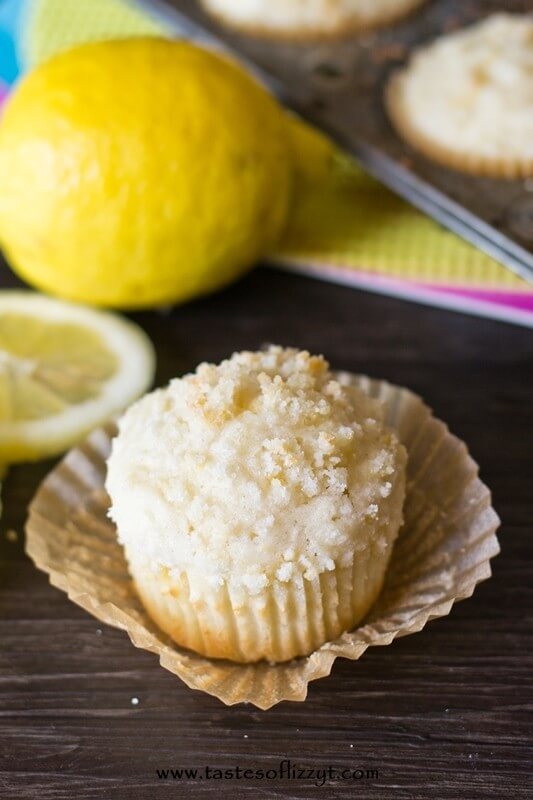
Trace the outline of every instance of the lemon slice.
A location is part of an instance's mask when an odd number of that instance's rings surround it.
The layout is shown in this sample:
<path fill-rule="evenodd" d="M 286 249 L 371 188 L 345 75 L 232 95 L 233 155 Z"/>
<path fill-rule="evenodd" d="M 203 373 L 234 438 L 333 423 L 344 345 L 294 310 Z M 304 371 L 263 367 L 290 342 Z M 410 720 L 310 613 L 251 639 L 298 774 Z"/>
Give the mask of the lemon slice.
<path fill-rule="evenodd" d="M 155 357 L 151 342 L 141 329 L 134 324 L 113 314 L 94 310 L 29 292 L 8 290 L 0 292 L 0 464 L 54 455 L 68 448 L 91 430 L 146 391 L 153 380 Z"/>

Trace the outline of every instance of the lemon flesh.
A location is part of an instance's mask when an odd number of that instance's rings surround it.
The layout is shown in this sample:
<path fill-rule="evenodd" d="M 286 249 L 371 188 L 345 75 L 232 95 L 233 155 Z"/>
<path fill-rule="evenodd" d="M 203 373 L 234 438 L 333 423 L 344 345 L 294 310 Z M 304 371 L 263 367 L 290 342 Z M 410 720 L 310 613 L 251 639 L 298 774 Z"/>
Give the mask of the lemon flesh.
<path fill-rule="evenodd" d="M 80 45 L 47 61 L 23 79 L 7 103 L 0 125 L 0 241 L 14 269 L 31 284 L 68 299 L 104 306 L 138 308 L 184 301 L 224 286 L 244 272 L 276 242 L 286 221 L 292 178 L 290 148 L 284 114 L 280 106 L 258 83 L 233 62 L 188 43 L 151 36 Z"/>
<path fill-rule="evenodd" d="M 155 358 L 152 346 L 145 334 L 135 325 L 114 315 L 97 311 L 27 292 L 3 291 L 0 295 L 0 462 L 6 463 L 53 455 L 69 447 L 96 426 L 127 405 L 146 390 L 153 380 Z"/>

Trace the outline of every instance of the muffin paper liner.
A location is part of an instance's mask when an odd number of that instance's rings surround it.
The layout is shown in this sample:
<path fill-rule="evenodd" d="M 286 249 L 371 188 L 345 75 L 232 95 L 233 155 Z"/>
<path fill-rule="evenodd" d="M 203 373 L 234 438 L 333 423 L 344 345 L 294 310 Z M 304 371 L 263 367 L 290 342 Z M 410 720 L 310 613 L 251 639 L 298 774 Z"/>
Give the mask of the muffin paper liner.
<path fill-rule="evenodd" d="M 381 591 L 389 554 L 394 542 L 390 541 L 386 553 L 376 553 L 376 548 L 371 545 L 362 552 L 354 551 L 350 565 L 323 572 L 312 580 L 306 580 L 300 575 L 287 582 L 274 580 L 258 594 L 248 596 L 244 605 L 240 593 L 236 596 L 227 586 L 213 586 L 196 574 L 192 581 L 201 602 L 190 601 L 190 572 L 172 576 L 163 568 L 153 574 L 140 555 L 138 562 L 128 561 L 129 571 L 144 606 L 153 621 L 176 642 L 209 658 L 223 658 L 242 663 L 256 662 L 262 659 L 280 662 L 312 652 L 326 640 L 335 638 L 362 620 Z"/>
<path fill-rule="evenodd" d="M 137 597 L 113 523 L 107 517 L 109 499 L 104 488 L 106 461 L 116 429 L 112 423 L 94 431 L 82 444 L 70 451 L 41 484 L 30 506 L 26 529 L 26 550 L 37 566 L 48 574 L 51 584 L 67 593 L 70 599 L 104 622 L 127 631 L 134 645 L 158 654 L 161 665 L 181 678 L 189 687 L 210 693 L 229 705 L 246 701 L 264 710 L 284 700 L 304 701 L 310 681 L 328 675 L 337 656 L 357 660 L 369 646 L 390 644 L 394 638 L 420 631 L 430 619 L 447 615 L 455 601 L 471 596 L 477 583 L 491 576 L 490 561 L 500 550 L 495 532 L 500 522 L 491 505 L 490 490 L 478 479 L 478 468 L 465 447 L 413 392 L 362 376 L 338 373 L 339 379 L 351 381 L 384 403 L 387 423 L 394 429 L 408 450 L 407 489 L 403 525 L 393 551 L 382 592 L 361 626 L 323 645 L 309 656 L 275 664 L 264 662 L 242 664 L 202 657 L 175 644 L 153 623 Z"/>

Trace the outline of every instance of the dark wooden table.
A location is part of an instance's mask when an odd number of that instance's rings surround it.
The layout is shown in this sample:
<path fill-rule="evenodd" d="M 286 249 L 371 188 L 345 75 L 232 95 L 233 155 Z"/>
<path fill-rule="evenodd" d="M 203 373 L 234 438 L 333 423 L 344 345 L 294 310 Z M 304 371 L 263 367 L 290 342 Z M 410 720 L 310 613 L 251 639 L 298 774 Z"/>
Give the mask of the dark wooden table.
<path fill-rule="evenodd" d="M 166 314 L 146 313 L 134 315 L 155 341 L 159 353 L 158 384 L 191 369 L 201 360 L 217 360 L 237 349 L 254 348 L 268 340 L 325 353 L 335 367 L 367 372 L 408 386 L 421 393 L 456 433 L 467 441 L 494 496 L 495 505 L 502 518 L 502 553 L 495 561 L 493 578 L 479 587 L 473 598 L 456 605 L 449 617 L 430 623 L 423 632 L 368 651 L 359 662 L 337 661 L 332 676 L 312 684 L 305 704 L 284 703 L 265 713 L 246 706 L 228 708 L 210 696 L 193 691 L 160 667 L 155 656 L 134 648 L 123 632 L 104 627 L 51 586 L 24 555 L 23 532 L 27 504 L 52 462 L 13 468 L 4 483 L 0 541 L 0 797 L 4 799 L 175 798 L 370 798 L 483 800 L 532 797 L 531 758 L 533 547 L 533 333 L 522 328 L 436 310 L 259 268 L 229 291 Z M 335 767 L 378 771 L 378 777 L 315 785 L 315 780 L 158 779 L 157 768 L 275 768 L 284 757 L 306 768 Z M 10 285 L 15 282 L 4 267 L 0 283 Z"/>

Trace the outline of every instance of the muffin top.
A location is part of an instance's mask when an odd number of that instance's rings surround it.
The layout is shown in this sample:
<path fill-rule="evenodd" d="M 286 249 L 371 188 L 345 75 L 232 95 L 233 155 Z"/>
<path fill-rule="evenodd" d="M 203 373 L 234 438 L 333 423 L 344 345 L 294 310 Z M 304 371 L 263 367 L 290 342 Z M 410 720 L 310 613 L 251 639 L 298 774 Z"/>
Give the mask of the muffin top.
<path fill-rule="evenodd" d="M 260 593 L 272 580 L 287 581 L 299 575 L 309 580 L 337 566 L 351 563 L 354 551 L 370 546 L 386 548 L 386 537 L 380 538 L 390 519 L 398 519 L 397 503 L 403 501 L 405 449 L 383 423 L 381 406 L 349 382 L 349 377 L 332 375 L 324 358 L 301 351 L 272 346 L 262 352 L 240 352 L 218 365 L 202 363 L 194 373 L 172 381 L 166 388 L 152 392 L 130 407 L 121 419 L 108 464 L 107 488 L 112 502 L 110 513 L 129 559 L 141 559 L 151 569 L 167 568 L 170 572 L 196 571 L 212 583 L 239 585 L 251 593 Z"/>
<path fill-rule="evenodd" d="M 416 51 L 407 67 L 393 78 L 391 104 L 408 117 L 411 125 L 437 145 L 477 156 L 533 159 L 533 15 L 493 14 L 471 27 L 444 36 Z"/>
<path fill-rule="evenodd" d="M 310 33 L 339 33 L 353 29 L 363 28 L 392 21 L 424 2 L 424 0 L 312 0 L 289 0 L 238 0 L 202 0 L 203 4 L 211 11 L 234 24 L 252 28 L 256 31 L 286 32 L 291 31 L 298 37 L 304 37 Z"/>

